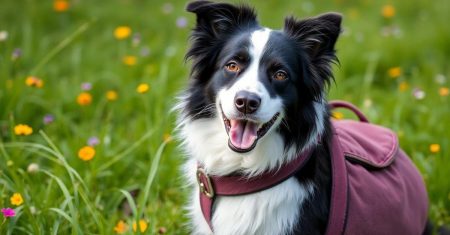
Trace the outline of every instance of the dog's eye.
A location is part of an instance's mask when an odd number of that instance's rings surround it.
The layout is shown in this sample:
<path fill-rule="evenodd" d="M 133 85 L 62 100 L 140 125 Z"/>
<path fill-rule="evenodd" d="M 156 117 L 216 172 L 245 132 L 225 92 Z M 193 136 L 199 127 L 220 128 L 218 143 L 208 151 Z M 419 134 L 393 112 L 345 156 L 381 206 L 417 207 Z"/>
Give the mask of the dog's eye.
<path fill-rule="evenodd" d="M 229 63 L 225 65 L 225 69 L 230 72 L 236 73 L 240 71 L 240 68 L 236 62 L 229 62 Z"/>
<path fill-rule="evenodd" d="M 274 75 L 273 78 L 278 81 L 283 81 L 287 79 L 287 73 L 284 71 L 282 70 L 277 71 Z"/>

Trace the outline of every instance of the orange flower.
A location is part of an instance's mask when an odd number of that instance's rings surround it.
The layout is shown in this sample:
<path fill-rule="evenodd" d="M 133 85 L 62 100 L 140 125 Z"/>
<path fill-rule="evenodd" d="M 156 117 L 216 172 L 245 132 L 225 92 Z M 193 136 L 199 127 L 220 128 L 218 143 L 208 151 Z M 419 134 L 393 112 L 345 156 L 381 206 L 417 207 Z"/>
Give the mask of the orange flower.
<path fill-rule="evenodd" d="M 143 94 L 149 91 L 150 87 L 149 85 L 145 83 L 140 83 L 142 84 L 139 84 L 136 90 L 139 93 Z"/>
<path fill-rule="evenodd" d="M 122 220 L 119 220 L 119 221 L 114 228 L 114 231 L 119 234 L 125 233 L 128 229 L 128 227 L 126 223 Z"/>
<path fill-rule="evenodd" d="M 404 81 L 400 83 L 399 86 L 399 90 L 403 92 L 404 91 L 405 91 L 409 88 L 409 84 L 406 82 Z"/>
<path fill-rule="evenodd" d="M 396 78 L 402 75 L 402 69 L 399 67 L 393 67 L 389 69 L 388 72 L 389 77 L 394 78 Z"/>
<path fill-rule="evenodd" d="M 139 226 L 140 232 L 145 232 L 148 226 L 147 222 L 145 220 L 141 219 L 140 221 L 139 219 Z M 137 230 L 137 223 L 135 222 L 133 222 L 132 228 L 133 226 L 133 231 L 136 232 Z"/>
<path fill-rule="evenodd" d="M 128 38 L 131 34 L 131 28 L 127 26 L 118 26 L 114 31 L 114 35 L 116 39 L 121 40 Z"/>
<path fill-rule="evenodd" d="M 24 201 L 21 194 L 19 193 L 14 193 L 12 197 L 10 197 L 10 201 L 12 205 L 19 206 L 24 203 L 22 202 Z"/>
<path fill-rule="evenodd" d="M 118 96 L 117 92 L 113 90 L 109 90 L 108 92 L 107 90 L 106 97 L 108 101 L 113 101 L 117 100 Z"/>
<path fill-rule="evenodd" d="M 77 103 L 82 106 L 86 106 L 90 104 L 91 104 L 92 100 L 92 95 L 90 93 L 84 92 L 80 94 L 79 94 L 77 98 Z"/>
<path fill-rule="evenodd" d="M 125 65 L 132 66 L 136 64 L 137 62 L 137 58 L 134 56 L 124 56 L 122 60 Z"/>
<path fill-rule="evenodd" d="M 92 160 L 95 155 L 95 153 L 96 153 L 94 148 L 90 146 L 86 146 L 82 148 L 78 151 L 78 156 L 81 160 L 86 161 Z"/>
<path fill-rule="evenodd" d="M 23 136 L 31 135 L 33 131 L 33 129 L 29 126 L 25 124 L 19 124 L 14 127 L 14 131 L 16 135 L 25 135 Z"/>
<path fill-rule="evenodd" d="M 44 84 L 42 80 L 36 77 L 32 76 L 28 76 L 25 81 L 26 85 L 32 87 L 42 88 Z"/>
<path fill-rule="evenodd" d="M 344 118 L 344 114 L 340 112 L 333 111 L 332 113 L 332 117 L 337 120 L 340 120 Z"/>
<path fill-rule="evenodd" d="M 448 96 L 450 92 L 449 93 L 449 88 L 445 87 L 441 87 L 439 90 L 439 95 L 442 96 Z"/>
<path fill-rule="evenodd" d="M 395 7 L 392 5 L 391 5 L 387 4 L 389 5 L 384 5 L 382 9 L 382 12 L 381 13 L 383 17 L 388 19 L 394 17 L 395 15 Z"/>
<path fill-rule="evenodd" d="M 53 4 L 53 7 L 56 12 L 64 12 L 68 10 L 69 6 L 69 5 L 68 1 L 64 0 L 55 0 Z"/>
<path fill-rule="evenodd" d="M 440 145 L 438 144 L 431 144 L 429 147 L 430 152 L 433 153 L 438 153 L 440 150 Z"/>

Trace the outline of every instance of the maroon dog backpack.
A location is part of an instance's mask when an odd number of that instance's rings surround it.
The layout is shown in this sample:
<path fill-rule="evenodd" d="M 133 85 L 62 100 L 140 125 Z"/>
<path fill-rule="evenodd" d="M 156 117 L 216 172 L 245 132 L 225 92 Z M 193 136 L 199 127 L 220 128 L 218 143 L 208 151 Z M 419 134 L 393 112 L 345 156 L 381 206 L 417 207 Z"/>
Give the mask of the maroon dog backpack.
<path fill-rule="evenodd" d="M 326 235 L 336 234 L 393 235 L 407 235 L 422 234 L 426 224 L 428 208 L 428 198 L 422 177 L 407 155 L 399 148 L 397 136 L 390 130 L 370 123 L 359 110 L 349 103 L 338 101 L 330 102 L 331 109 L 341 107 L 350 109 L 359 117 L 360 121 L 342 120 L 333 121 L 332 160 L 332 196 L 329 220 Z"/>
<path fill-rule="evenodd" d="M 330 148 L 331 152 L 332 180 L 330 210 L 326 235 L 421 235 L 427 222 L 428 200 L 423 180 L 418 171 L 406 154 L 399 148 L 397 136 L 389 129 L 369 123 L 366 117 L 355 107 L 348 103 L 340 101 L 330 102 L 330 108 L 347 108 L 351 110 L 359 117 L 360 121 L 344 120 L 332 120 L 333 137 Z M 211 221 L 213 204 L 216 196 L 232 196 L 248 194 L 272 187 L 282 182 L 301 169 L 311 155 L 311 151 L 307 150 L 301 154 L 294 160 L 274 171 L 269 171 L 251 178 L 243 177 L 238 175 L 230 176 L 216 176 L 210 175 L 199 165 L 197 171 L 197 179 L 200 190 L 199 194 L 201 208 L 205 219 L 212 229 Z"/>

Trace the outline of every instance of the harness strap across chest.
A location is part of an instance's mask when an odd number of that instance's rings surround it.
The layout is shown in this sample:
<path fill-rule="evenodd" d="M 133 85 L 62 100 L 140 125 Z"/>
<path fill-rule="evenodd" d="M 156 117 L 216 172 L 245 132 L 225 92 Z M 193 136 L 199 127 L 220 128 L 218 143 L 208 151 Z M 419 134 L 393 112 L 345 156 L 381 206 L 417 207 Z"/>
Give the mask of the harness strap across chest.
<path fill-rule="evenodd" d="M 203 167 L 199 165 L 197 169 L 197 180 L 200 191 L 199 195 L 200 197 L 200 204 L 203 215 L 212 230 L 212 225 L 211 221 L 212 217 L 212 209 L 216 196 L 235 196 L 253 193 L 270 188 L 286 180 L 303 167 L 303 166 L 308 160 L 312 152 L 311 150 L 306 150 L 295 159 L 284 165 L 281 168 L 265 172 L 259 175 L 249 178 L 241 175 L 221 176 L 212 176 L 208 175 Z"/>

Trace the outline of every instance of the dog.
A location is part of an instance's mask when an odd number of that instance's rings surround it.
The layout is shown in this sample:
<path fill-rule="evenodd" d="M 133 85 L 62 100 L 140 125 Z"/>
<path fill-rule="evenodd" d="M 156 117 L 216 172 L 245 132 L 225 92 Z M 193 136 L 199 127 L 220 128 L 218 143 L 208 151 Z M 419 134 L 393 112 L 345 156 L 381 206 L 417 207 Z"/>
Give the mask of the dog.
<path fill-rule="evenodd" d="M 194 1 L 187 4 L 187 11 L 196 14 L 196 24 L 191 35 L 191 44 L 185 59 L 192 62 L 189 84 L 179 97 L 179 102 L 175 109 L 179 111 L 178 129 L 183 148 L 188 157 L 183 167 L 188 183 L 193 189 L 187 209 L 191 222 L 193 234 L 410 234 L 422 234 L 426 229 L 426 192 L 421 178 L 401 151 L 395 147 L 395 137 L 389 139 L 390 152 L 389 159 L 374 160 L 342 155 L 342 159 L 334 157 L 335 142 L 353 142 L 346 134 L 347 125 L 333 123 L 330 118 L 330 107 L 326 99 L 326 89 L 333 80 L 332 64 L 338 62 L 335 50 L 335 44 L 341 31 L 342 16 L 337 13 L 328 13 L 300 20 L 293 17 L 287 17 L 281 30 L 268 29 L 259 25 L 254 10 L 249 6 L 205 1 Z M 405 162 L 411 177 L 401 177 L 395 172 L 396 177 L 413 179 L 419 183 L 413 196 L 401 196 L 401 200 L 390 203 L 385 207 L 374 202 L 362 205 L 376 204 L 379 212 L 366 209 L 359 217 L 354 205 L 358 205 L 359 190 L 384 198 L 383 190 L 370 191 L 373 186 L 354 188 L 352 175 L 338 175 L 343 172 L 333 167 L 339 165 L 351 174 L 361 170 L 364 174 L 373 172 L 389 172 L 390 178 L 400 162 Z M 393 215 L 398 208 L 411 208 L 401 212 L 414 214 L 407 220 L 415 225 L 405 224 L 400 220 L 384 217 L 386 213 Z M 392 137 L 391 132 L 378 128 L 373 129 L 364 123 L 353 129 L 360 134 L 378 131 Z M 411 207 L 401 203 L 406 201 L 420 205 Z M 369 228 L 372 221 L 379 229 Z M 339 182 L 346 186 L 342 189 L 336 186 Z M 369 151 L 371 147 L 363 146 L 362 151 Z M 415 185 L 407 182 L 396 185 Z"/>

